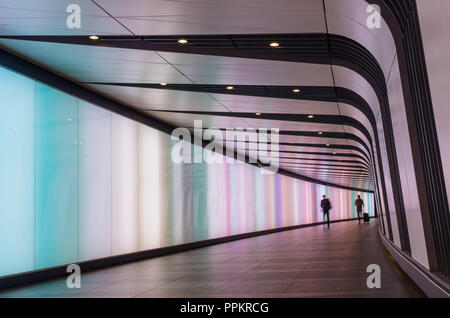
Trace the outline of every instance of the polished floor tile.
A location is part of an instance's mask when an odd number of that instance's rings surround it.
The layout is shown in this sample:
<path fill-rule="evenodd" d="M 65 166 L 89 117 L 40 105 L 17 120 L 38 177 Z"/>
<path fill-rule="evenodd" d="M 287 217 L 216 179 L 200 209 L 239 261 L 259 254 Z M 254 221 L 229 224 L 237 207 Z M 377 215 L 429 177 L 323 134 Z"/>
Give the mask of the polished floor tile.
<path fill-rule="evenodd" d="M 337 223 L 328 228 L 319 226 L 271 234 L 202 248 L 165 256 L 88 272 L 82 274 L 80 289 L 67 289 L 65 279 L 57 279 L 50 281 L 2 291 L 0 297 L 180 297 L 186 298 L 221 297 L 227 298 L 254 297 L 287 297 L 291 298 L 306 297 L 378 297 L 411 297 L 408 286 L 394 271 L 380 244 L 377 231 L 378 222 L 374 221 L 368 224 L 353 222 Z M 369 264 L 378 264 L 381 269 L 381 289 L 368 289 L 366 282 L 368 275 L 366 269 Z"/>

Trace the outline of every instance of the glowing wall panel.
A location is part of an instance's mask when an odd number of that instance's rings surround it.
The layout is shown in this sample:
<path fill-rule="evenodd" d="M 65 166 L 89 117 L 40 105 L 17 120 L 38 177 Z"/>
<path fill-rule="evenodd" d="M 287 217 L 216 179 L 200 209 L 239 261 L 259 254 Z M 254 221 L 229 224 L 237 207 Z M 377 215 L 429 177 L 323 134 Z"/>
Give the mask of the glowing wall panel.
<path fill-rule="evenodd" d="M 80 260 L 85 260 L 109 256 L 112 254 L 111 247 L 111 239 L 112 235 L 111 226 L 111 206 L 112 200 L 111 193 L 112 189 L 111 142 L 111 113 L 83 101 L 79 101 L 79 140 L 78 144 L 79 170 L 78 190 L 79 196 L 79 254 Z"/>
<path fill-rule="evenodd" d="M 34 121 L 35 83 L 30 80 L 0 68 L 0 80 L 2 84 L 0 90 L 0 198 L 1 205 L 0 212 L 0 250 L 1 254 L 0 269 L 0 276 L 18 272 L 22 272 L 32 270 L 34 265 L 34 128 Z"/>
<path fill-rule="evenodd" d="M 35 122 L 35 240 L 35 267 L 40 268 L 50 267 L 56 264 L 72 263 L 78 261 L 78 158 L 78 100 L 70 96 L 41 84 L 36 84 Z M 29 110 L 33 110 L 32 104 Z"/>
<path fill-rule="evenodd" d="M 319 222 L 324 218 L 319 204 L 323 194 L 330 196 L 333 207 L 331 219 L 347 219 L 355 216 L 354 199 L 357 193 L 318 185 L 280 175 L 264 175 L 259 168 L 241 163 L 207 163 L 177 164 L 171 160 L 171 150 L 174 143 L 168 135 L 0 68 L 0 79 L 6 83 L 0 87 L 0 147 L 7 156 L 0 156 L 0 198 L 3 206 L 0 212 L 0 276 L 166 246 L 280 227 Z M 368 210 L 373 215 L 373 195 L 362 194 Z M 208 150 L 194 146 L 192 156 Z"/>
<path fill-rule="evenodd" d="M 208 188 L 208 177 L 207 172 L 208 168 L 208 164 L 204 163 L 195 163 L 192 167 L 192 182 L 191 186 L 192 192 L 192 218 L 189 223 L 192 225 L 193 235 L 192 240 L 204 240 L 209 238 L 208 231 L 208 208 L 207 204 Z M 203 152 L 203 148 L 196 148 L 195 151 Z"/>
<path fill-rule="evenodd" d="M 208 187 L 207 206 L 208 211 L 215 211 L 215 213 L 208 218 L 208 227 L 210 235 L 214 237 L 221 237 L 229 235 L 230 231 L 229 210 L 229 201 L 228 174 L 229 168 L 227 164 L 213 163 L 209 165 L 207 172 L 207 181 L 210 186 Z"/>
<path fill-rule="evenodd" d="M 138 183 L 138 172 L 137 147 L 138 143 L 137 134 L 137 123 L 113 113 L 112 118 L 111 148 L 112 158 L 112 185 L 111 189 L 112 197 L 112 251 L 113 255 L 128 253 L 138 250 Z"/>
<path fill-rule="evenodd" d="M 255 227 L 257 231 L 267 228 L 267 204 L 266 200 L 265 191 L 267 185 L 264 174 L 259 173 L 255 173 L 254 186 L 255 193 L 252 199 L 255 211 Z"/>
<path fill-rule="evenodd" d="M 172 182 L 172 178 L 173 166 L 171 158 L 171 150 L 172 142 L 168 136 L 160 132 L 160 159 L 159 164 L 161 177 L 159 185 L 160 189 L 160 218 L 159 222 L 160 226 L 160 246 L 168 246 L 173 244 L 171 240 L 173 225 L 171 222 L 172 217 L 169 212 L 172 207 L 172 194 L 170 190 Z"/>
<path fill-rule="evenodd" d="M 138 130 L 139 150 L 138 164 L 139 172 L 139 184 L 138 188 L 139 194 L 139 212 L 138 216 L 139 238 L 139 249 L 143 250 L 161 247 L 161 226 L 160 222 L 161 216 L 161 182 L 160 151 L 161 147 L 160 142 L 160 132 L 143 125 L 139 125 Z"/>

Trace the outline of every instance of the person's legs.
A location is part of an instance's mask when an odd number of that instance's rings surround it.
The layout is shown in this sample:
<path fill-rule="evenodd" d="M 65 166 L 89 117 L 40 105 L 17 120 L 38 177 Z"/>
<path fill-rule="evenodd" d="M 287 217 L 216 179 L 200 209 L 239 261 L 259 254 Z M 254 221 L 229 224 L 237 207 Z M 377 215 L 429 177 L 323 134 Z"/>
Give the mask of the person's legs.
<path fill-rule="evenodd" d="M 327 220 L 327 226 L 330 227 L 330 219 L 329 210 L 326 214 Z"/>
<path fill-rule="evenodd" d="M 357 213 L 359 224 L 361 220 L 361 210 L 359 209 L 357 209 Z"/>

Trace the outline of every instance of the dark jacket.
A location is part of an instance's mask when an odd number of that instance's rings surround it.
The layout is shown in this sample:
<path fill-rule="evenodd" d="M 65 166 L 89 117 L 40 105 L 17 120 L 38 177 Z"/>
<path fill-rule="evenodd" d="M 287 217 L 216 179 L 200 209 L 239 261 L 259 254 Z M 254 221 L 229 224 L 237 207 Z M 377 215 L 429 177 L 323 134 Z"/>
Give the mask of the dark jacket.
<path fill-rule="evenodd" d="M 355 206 L 356 206 L 358 210 L 362 210 L 362 208 L 364 205 L 364 201 L 361 199 L 359 198 L 355 200 Z"/>
<path fill-rule="evenodd" d="M 324 198 L 326 199 L 321 200 L 321 206 L 323 210 L 323 212 L 327 213 L 332 208 L 331 205 L 331 204 L 328 198 Z"/>

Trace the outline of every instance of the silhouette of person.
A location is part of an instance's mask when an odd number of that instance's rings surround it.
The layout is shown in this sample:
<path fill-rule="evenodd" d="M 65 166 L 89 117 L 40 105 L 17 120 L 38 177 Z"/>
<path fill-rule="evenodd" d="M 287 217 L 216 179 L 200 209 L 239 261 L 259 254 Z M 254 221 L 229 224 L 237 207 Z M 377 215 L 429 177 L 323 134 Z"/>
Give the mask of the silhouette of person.
<path fill-rule="evenodd" d="M 321 203 L 320 205 L 323 211 L 324 215 L 324 221 L 326 215 L 327 225 L 329 228 L 330 226 L 330 220 L 329 211 L 332 209 L 330 201 L 327 197 L 326 199 L 326 195 L 323 195 L 323 200 L 322 198 Z"/>
<path fill-rule="evenodd" d="M 364 202 L 361 198 L 360 195 L 358 195 L 356 201 L 355 199 L 355 204 L 357 212 L 358 219 L 359 223 L 361 221 L 361 217 L 362 209 L 364 206 Z"/>

